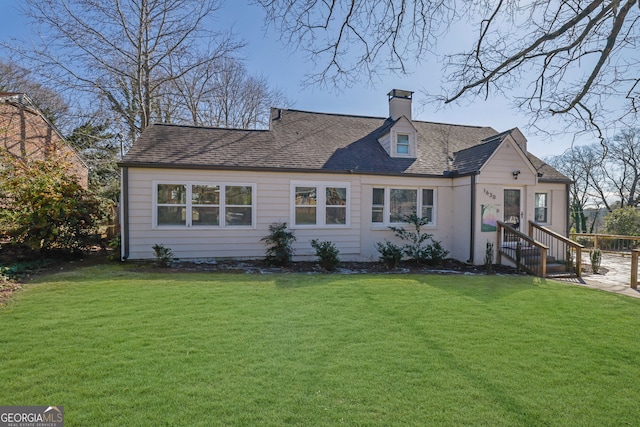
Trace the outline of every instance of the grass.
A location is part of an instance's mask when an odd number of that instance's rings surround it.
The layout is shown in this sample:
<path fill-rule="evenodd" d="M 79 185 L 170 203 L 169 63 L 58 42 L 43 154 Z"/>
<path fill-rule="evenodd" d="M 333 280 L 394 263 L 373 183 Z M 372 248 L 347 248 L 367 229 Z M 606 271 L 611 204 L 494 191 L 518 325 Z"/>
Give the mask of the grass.
<path fill-rule="evenodd" d="M 63 405 L 67 426 L 258 425 L 496 425 L 638 425 L 640 421 L 640 334 L 636 325 L 640 315 L 640 300 L 528 277 L 407 275 L 270 275 L 131 272 L 119 266 L 94 266 L 48 276 L 25 286 L 0 313 L 0 396 L 2 405 Z"/>

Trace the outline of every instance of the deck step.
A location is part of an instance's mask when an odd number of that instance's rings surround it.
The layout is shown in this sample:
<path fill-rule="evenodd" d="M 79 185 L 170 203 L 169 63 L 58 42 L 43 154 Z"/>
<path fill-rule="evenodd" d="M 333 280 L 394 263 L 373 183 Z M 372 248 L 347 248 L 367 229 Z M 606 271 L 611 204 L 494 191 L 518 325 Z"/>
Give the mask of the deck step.
<path fill-rule="evenodd" d="M 546 267 L 547 273 L 547 275 L 552 275 L 562 273 L 569 273 L 567 270 L 567 266 L 565 263 L 559 262 L 555 262 L 551 263 L 547 263 Z"/>
<path fill-rule="evenodd" d="M 560 260 L 556 260 L 555 256 L 548 255 L 546 258 L 546 267 L 547 277 L 563 276 L 564 275 L 571 274 L 571 272 L 567 271 L 567 267 L 564 261 Z M 540 249 L 532 246 L 523 246 L 521 249 L 521 257 L 526 260 L 527 264 L 533 268 L 538 266 L 540 263 Z M 508 247 L 502 247 L 502 252 L 514 259 L 516 258 L 516 248 L 507 246 Z"/>

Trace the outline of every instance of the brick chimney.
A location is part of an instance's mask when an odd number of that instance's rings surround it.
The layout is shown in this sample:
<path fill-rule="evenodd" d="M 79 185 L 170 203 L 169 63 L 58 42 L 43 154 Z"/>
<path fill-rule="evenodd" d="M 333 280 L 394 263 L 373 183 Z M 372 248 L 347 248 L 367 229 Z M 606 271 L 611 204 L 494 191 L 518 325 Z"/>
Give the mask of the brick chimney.
<path fill-rule="evenodd" d="M 405 116 L 408 120 L 412 121 L 412 91 L 394 89 L 388 93 L 389 105 L 389 117 L 394 121 L 403 116 Z"/>

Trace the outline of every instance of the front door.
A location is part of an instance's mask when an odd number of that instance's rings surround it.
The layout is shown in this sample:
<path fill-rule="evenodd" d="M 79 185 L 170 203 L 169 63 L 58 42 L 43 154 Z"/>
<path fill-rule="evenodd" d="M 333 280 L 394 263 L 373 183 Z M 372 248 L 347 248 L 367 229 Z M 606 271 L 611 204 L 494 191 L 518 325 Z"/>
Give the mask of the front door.
<path fill-rule="evenodd" d="M 504 222 L 510 224 L 514 228 L 520 230 L 521 210 L 521 189 L 504 189 Z"/>

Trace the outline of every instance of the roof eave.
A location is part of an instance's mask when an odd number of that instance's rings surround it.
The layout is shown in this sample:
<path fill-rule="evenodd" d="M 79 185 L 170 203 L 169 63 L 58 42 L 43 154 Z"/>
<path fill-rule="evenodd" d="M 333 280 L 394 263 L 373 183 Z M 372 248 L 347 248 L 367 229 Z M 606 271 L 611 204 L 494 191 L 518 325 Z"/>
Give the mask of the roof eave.
<path fill-rule="evenodd" d="M 334 174 L 350 175 L 354 174 L 361 175 L 374 175 L 404 177 L 437 178 L 458 178 L 464 176 L 477 174 L 477 172 L 473 172 L 462 174 L 455 174 L 455 176 L 446 176 L 442 174 L 410 173 L 379 172 L 373 171 L 351 170 L 338 170 L 316 169 L 294 168 L 262 167 L 236 166 L 220 165 L 176 164 L 133 162 L 118 162 L 117 166 L 121 168 L 165 169 L 211 170 L 255 172 L 301 173 L 311 173 Z"/>

